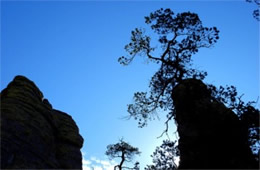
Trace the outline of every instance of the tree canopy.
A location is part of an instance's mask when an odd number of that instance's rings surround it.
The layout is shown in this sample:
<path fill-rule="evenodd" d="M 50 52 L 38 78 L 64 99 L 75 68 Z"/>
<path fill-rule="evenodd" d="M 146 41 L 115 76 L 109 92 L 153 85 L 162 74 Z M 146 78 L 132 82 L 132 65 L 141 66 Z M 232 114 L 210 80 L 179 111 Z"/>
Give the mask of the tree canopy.
<path fill-rule="evenodd" d="M 173 104 L 171 97 L 172 89 L 182 80 L 188 78 L 204 79 L 207 74 L 206 72 L 197 70 L 192 67 L 192 55 L 196 54 L 201 48 L 210 48 L 216 43 L 219 38 L 219 30 L 215 27 L 204 27 L 197 14 L 189 12 L 180 13 L 175 15 L 171 9 L 164 9 L 162 8 L 145 17 L 145 23 L 149 25 L 154 32 L 158 37 L 158 42 L 162 48 L 160 49 L 155 48 L 151 43 L 151 37 L 145 35 L 145 29 L 139 28 L 134 29 L 131 33 L 131 42 L 125 46 L 125 50 L 129 53 L 127 57 L 123 56 L 118 59 L 121 64 L 126 65 L 132 62 L 135 57 L 139 55 L 144 56 L 151 61 L 160 64 L 159 69 L 152 78 L 149 85 L 150 89 L 150 93 L 144 92 L 136 92 L 134 95 L 134 103 L 128 105 L 128 111 L 131 117 L 137 119 L 139 123 L 139 127 L 144 127 L 149 119 L 153 119 L 157 109 L 161 109 L 169 111 L 167 123 L 174 117 Z M 157 52 L 162 54 L 157 55 L 153 55 Z"/>

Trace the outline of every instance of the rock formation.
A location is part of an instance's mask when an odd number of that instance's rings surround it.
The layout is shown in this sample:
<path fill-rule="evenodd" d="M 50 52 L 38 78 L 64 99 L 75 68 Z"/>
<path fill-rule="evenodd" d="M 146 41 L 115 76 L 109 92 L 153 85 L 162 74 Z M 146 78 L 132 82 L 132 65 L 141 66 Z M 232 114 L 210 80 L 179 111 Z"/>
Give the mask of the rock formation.
<path fill-rule="evenodd" d="M 258 164 L 254 158 L 248 144 L 247 129 L 243 128 L 241 122 L 235 114 L 223 104 L 216 101 L 212 96 L 206 85 L 199 80 L 192 79 L 188 79 L 183 81 L 175 87 L 172 97 L 176 111 L 176 116 L 177 130 L 179 134 L 179 140 L 180 160 L 179 169 L 230 169 L 257 168 Z"/>
<path fill-rule="evenodd" d="M 80 136 L 78 127 L 70 115 L 54 109 L 52 107 L 48 100 L 43 98 L 43 94 L 41 92 L 33 82 L 22 76 L 17 76 L 1 93 L 1 168 L 4 169 L 82 169 L 82 156 L 80 150 L 83 144 L 83 138 Z"/>

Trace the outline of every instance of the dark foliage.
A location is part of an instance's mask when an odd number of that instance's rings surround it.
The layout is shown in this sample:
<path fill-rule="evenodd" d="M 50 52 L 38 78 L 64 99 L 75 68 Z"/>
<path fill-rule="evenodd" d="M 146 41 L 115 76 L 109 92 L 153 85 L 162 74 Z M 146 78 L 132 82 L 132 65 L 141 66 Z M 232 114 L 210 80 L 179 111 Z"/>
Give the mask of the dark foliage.
<path fill-rule="evenodd" d="M 116 170 L 117 168 L 120 170 L 125 169 L 129 169 L 138 170 L 139 168 L 139 164 L 140 163 L 136 162 L 133 168 L 125 167 L 122 165 L 126 162 L 131 162 L 133 159 L 135 155 L 140 155 L 141 152 L 140 152 L 138 148 L 132 146 L 126 142 L 122 140 L 121 138 L 119 142 L 115 144 L 111 144 L 107 146 L 107 150 L 105 154 L 111 159 L 115 159 L 117 158 L 121 159 L 120 164 L 115 166 L 114 169 Z"/>
<path fill-rule="evenodd" d="M 159 37 L 158 41 L 162 50 L 161 55 L 157 56 L 153 55 L 156 48 L 152 47 L 151 42 L 151 37 L 144 34 L 144 29 L 137 28 L 132 31 L 131 42 L 124 47 L 129 54 L 128 58 L 123 56 L 118 59 L 119 62 L 124 65 L 128 65 L 138 55 L 145 55 L 149 60 L 160 64 L 159 70 L 155 73 L 150 82 L 150 93 L 144 92 L 136 92 L 134 95 L 134 104 L 129 104 L 128 109 L 129 115 L 139 121 L 139 127 L 143 127 L 147 124 L 147 120 L 153 119 L 157 109 L 161 109 L 169 111 L 168 118 L 166 123 L 174 117 L 174 112 L 172 111 L 173 105 L 171 94 L 174 87 L 182 80 L 188 78 L 204 79 L 207 74 L 206 72 L 197 70 L 192 67 L 192 55 L 197 53 L 200 48 L 210 48 L 216 43 L 219 38 L 219 32 L 215 26 L 210 28 L 203 26 L 197 14 L 189 12 L 180 13 L 175 15 L 170 9 L 160 9 L 145 17 L 145 23 L 151 26 L 151 28 Z"/>
<path fill-rule="evenodd" d="M 156 148 L 155 152 L 153 152 L 153 155 L 151 155 L 153 159 L 153 165 L 147 165 L 147 167 L 145 167 L 145 170 L 173 170 L 177 168 L 177 166 L 174 161 L 174 157 L 175 159 L 178 155 L 179 157 L 179 151 L 176 145 L 176 142 L 175 142 L 168 140 L 164 140 L 162 145 L 161 146 Z"/>
<path fill-rule="evenodd" d="M 259 15 L 260 1 L 260 0 L 245 0 L 250 3 L 255 3 L 257 5 L 257 9 L 253 11 L 253 16 L 256 20 L 260 21 Z"/>
<path fill-rule="evenodd" d="M 235 112 L 238 117 L 243 124 L 245 129 L 247 129 L 248 133 L 248 141 L 251 148 L 254 154 L 256 159 L 259 159 L 260 147 L 260 140 L 259 142 L 260 136 L 260 128 L 259 124 L 260 112 L 258 109 L 251 106 L 257 102 L 250 102 L 246 103 L 242 100 L 242 96 L 244 95 L 238 96 L 237 92 L 236 87 L 232 86 L 227 86 L 225 87 L 221 86 L 217 88 L 213 85 L 208 85 L 209 90 L 210 89 L 212 97 L 218 101 L 225 104 L 228 108 Z"/>
<path fill-rule="evenodd" d="M 240 118 L 244 125 L 248 130 L 248 141 L 251 148 L 254 154 L 256 159 L 259 160 L 260 152 L 260 140 L 259 142 L 260 136 L 260 128 L 259 123 L 260 111 L 251 106 L 247 106 L 244 111 Z"/>

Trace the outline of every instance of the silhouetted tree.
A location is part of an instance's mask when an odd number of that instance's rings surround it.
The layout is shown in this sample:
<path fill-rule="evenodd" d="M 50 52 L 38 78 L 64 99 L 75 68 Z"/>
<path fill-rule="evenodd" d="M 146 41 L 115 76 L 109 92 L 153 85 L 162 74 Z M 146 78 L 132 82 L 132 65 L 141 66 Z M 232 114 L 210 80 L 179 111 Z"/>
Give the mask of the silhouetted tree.
<path fill-rule="evenodd" d="M 179 151 L 176 145 L 176 142 L 175 142 L 168 140 L 164 140 L 162 145 L 161 146 L 156 148 L 155 153 L 154 151 L 152 156 L 154 165 L 147 165 L 147 167 L 145 167 L 145 170 L 173 170 L 177 168 L 177 166 L 174 161 L 175 158 L 179 156 Z"/>
<path fill-rule="evenodd" d="M 197 53 L 200 48 L 210 48 L 216 43 L 219 38 L 219 32 L 216 27 L 209 28 L 202 25 L 202 23 L 197 14 L 189 12 L 180 13 L 176 15 L 169 9 L 162 9 L 162 8 L 145 17 L 145 23 L 151 25 L 151 29 L 158 35 L 158 39 L 161 49 L 157 49 L 157 53 L 155 53 L 156 48 L 151 45 L 151 37 L 144 34 L 144 29 L 137 28 L 132 31 L 131 42 L 125 46 L 125 50 L 129 53 L 128 57 L 123 56 L 118 59 L 119 62 L 124 65 L 128 65 L 137 55 L 144 55 L 149 60 L 160 64 L 159 70 L 155 73 L 150 82 L 150 95 L 146 92 L 138 92 L 134 94 L 134 104 L 128 104 L 128 111 L 130 115 L 139 121 L 139 127 L 144 127 L 149 119 L 153 119 L 157 109 L 162 109 L 169 112 L 167 116 L 166 127 L 165 133 L 168 129 L 168 123 L 174 116 L 173 103 L 171 97 L 172 90 L 182 79 L 191 78 L 203 79 L 207 74 L 206 72 L 195 70 L 197 69 L 192 68 L 192 55 Z"/>
<path fill-rule="evenodd" d="M 255 3 L 257 5 L 257 9 L 253 11 L 253 14 L 254 18 L 258 20 L 259 22 L 260 20 L 259 15 L 260 1 L 260 0 L 245 0 L 250 3 Z"/>
<path fill-rule="evenodd" d="M 175 15 L 170 9 L 162 9 L 162 8 L 145 17 L 145 23 L 151 26 L 151 28 L 155 33 L 161 48 L 157 49 L 155 45 L 152 45 L 152 41 L 150 36 L 145 35 L 145 29 L 139 28 L 135 28 L 131 33 L 131 42 L 125 46 L 128 56 L 119 57 L 118 61 L 123 65 L 127 65 L 132 62 L 136 56 L 143 56 L 150 61 L 159 64 L 159 69 L 151 79 L 149 86 L 150 88 L 150 92 L 136 92 L 134 95 L 134 103 L 128 105 L 128 109 L 129 115 L 138 121 L 139 127 L 143 127 L 147 125 L 147 121 L 153 119 L 158 109 L 161 109 L 168 112 L 166 122 L 166 128 L 163 133 L 163 134 L 168 132 L 168 122 L 176 117 L 172 95 L 173 89 L 184 79 L 192 78 L 196 79 L 203 80 L 207 74 L 206 72 L 197 70 L 192 67 L 192 55 L 196 54 L 200 48 L 212 48 L 219 38 L 219 30 L 215 27 L 210 28 L 203 26 L 197 14 L 189 12 L 180 13 Z M 238 97 L 234 86 L 218 89 L 208 84 L 208 88 L 212 88 L 212 96 L 217 100 L 226 104 L 231 109 L 236 112 L 241 121 L 245 122 L 245 128 L 248 128 L 248 139 L 251 140 L 251 144 L 256 144 L 257 140 L 259 143 L 259 123 L 252 121 L 252 117 L 259 121 L 259 110 L 253 109 L 250 104 L 246 104 L 242 102 L 241 97 Z M 150 169 L 156 168 L 156 166 L 149 166 Z"/>
<path fill-rule="evenodd" d="M 117 159 L 117 158 L 121 159 L 120 164 L 115 166 L 114 169 L 115 170 L 118 168 L 119 170 L 126 169 L 139 170 L 139 164 L 140 163 L 136 162 L 133 168 L 125 167 L 122 165 L 126 162 L 131 162 L 133 159 L 135 155 L 139 155 L 141 153 L 138 148 L 132 146 L 126 142 L 121 139 L 120 140 L 118 143 L 109 145 L 107 146 L 107 150 L 105 154 L 111 159 Z"/>

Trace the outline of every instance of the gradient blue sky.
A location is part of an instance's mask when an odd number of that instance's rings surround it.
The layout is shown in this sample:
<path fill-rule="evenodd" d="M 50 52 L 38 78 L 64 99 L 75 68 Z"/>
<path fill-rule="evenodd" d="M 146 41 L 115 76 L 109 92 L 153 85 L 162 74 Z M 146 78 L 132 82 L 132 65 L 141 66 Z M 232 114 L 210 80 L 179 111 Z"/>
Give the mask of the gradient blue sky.
<path fill-rule="evenodd" d="M 137 123 L 133 120 L 123 120 L 122 117 L 127 116 L 127 104 L 132 102 L 133 93 L 137 91 L 149 91 L 148 84 L 151 77 L 158 67 L 154 64 L 148 64 L 143 58 L 139 58 L 127 67 L 121 66 L 117 61 L 118 57 L 126 54 L 123 47 L 130 41 L 130 32 L 136 27 L 146 27 L 143 18 L 151 12 L 160 8 L 171 8 L 175 13 L 189 11 L 197 13 L 205 26 L 216 26 L 220 31 L 220 39 L 214 48 L 201 50 L 193 59 L 196 67 L 209 72 L 205 82 L 217 85 L 236 85 L 240 94 L 244 93 L 244 100 L 256 100 L 259 95 L 259 23 L 252 17 L 252 13 L 256 6 L 243 1 L 166 1 L 162 2 L 154 1 L 135 1 L 131 2 L 117 1 L 41 1 L 34 2 L 30 1 L 1 1 L 1 91 L 17 75 L 23 75 L 34 81 L 54 108 L 64 111 L 72 116 L 80 128 L 80 132 L 85 140 L 82 150 L 85 154 L 84 158 L 88 161 L 89 166 L 96 166 L 107 159 L 104 153 L 108 144 L 116 143 L 122 137 L 131 144 L 137 147 L 142 151 L 142 155 L 137 158 L 142 167 L 151 162 L 150 156 L 154 150 L 160 143 L 163 138 L 156 139 L 164 129 L 163 125 L 165 114 L 160 114 L 162 119 L 149 122 L 149 126 L 142 129 L 137 128 Z M 170 133 L 171 140 L 176 138 Z M 172 133 L 175 127 L 172 121 Z"/>

